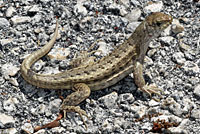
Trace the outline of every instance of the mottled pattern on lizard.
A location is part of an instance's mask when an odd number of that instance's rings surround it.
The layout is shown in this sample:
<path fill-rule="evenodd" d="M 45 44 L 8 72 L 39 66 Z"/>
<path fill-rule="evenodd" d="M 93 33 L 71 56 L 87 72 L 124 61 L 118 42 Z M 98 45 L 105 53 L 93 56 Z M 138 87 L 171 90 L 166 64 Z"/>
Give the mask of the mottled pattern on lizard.
<path fill-rule="evenodd" d="M 76 106 L 90 95 L 90 90 L 93 91 L 102 89 L 113 85 L 122 79 L 129 74 L 133 72 L 134 76 L 134 80 L 139 89 L 147 93 L 151 96 L 152 92 L 160 95 L 158 91 L 161 90 L 155 86 L 145 84 L 145 81 L 143 77 L 143 70 L 142 63 L 143 65 L 145 55 L 150 41 L 158 36 L 164 29 L 170 25 L 172 21 L 172 17 L 163 13 L 157 12 L 148 16 L 136 29 L 130 37 L 109 54 L 96 62 L 95 63 L 77 67 L 57 74 L 46 75 L 44 74 L 38 74 L 32 71 L 31 67 L 38 59 L 42 57 L 49 52 L 51 48 L 52 48 L 58 34 L 58 22 L 57 20 L 56 29 L 53 38 L 43 47 L 25 58 L 21 66 L 21 73 L 24 79 L 29 82 L 29 83 L 38 87 L 52 89 L 73 89 L 75 92 L 70 95 L 66 98 L 61 106 L 61 110 L 65 111 L 64 113 L 73 111 L 79 113 L 82 119 L 82 115 L 88 116 L 83 110 Z"/>

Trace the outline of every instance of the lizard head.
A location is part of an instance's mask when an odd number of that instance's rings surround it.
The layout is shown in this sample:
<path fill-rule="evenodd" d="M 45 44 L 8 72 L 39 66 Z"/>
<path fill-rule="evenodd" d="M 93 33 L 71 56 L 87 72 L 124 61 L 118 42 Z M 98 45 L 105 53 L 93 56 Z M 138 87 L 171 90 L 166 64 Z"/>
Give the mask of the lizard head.
<path fill-rule="evenodd" d="M 166 14 L 159 12 L 155 12 L 153 13 L 146 18 L 145 23 L 146 23 L 145 25 L 147 30 L 149 34 L 150 35 L 154 36 L 159 34 L 160 33 L 172 23 L 173 18 L 170 16 Z"/>
<path fill-rule="evenodd" d="M 169 26 L 172 22 L 173 18 L 169 15 L 159 12 L 155 12 L 150 15 L 139 25 L 131 36 L 129 40 L 131 41 L 130 44 L 133 44 L 137 46 L 136 49 L 137 47 L 138 59 L 142 62 L 143 62 L 145 54 L 147 50 L 149 43 L 152 39 L 154 39 L 159 36 L 161 32 Z"/>

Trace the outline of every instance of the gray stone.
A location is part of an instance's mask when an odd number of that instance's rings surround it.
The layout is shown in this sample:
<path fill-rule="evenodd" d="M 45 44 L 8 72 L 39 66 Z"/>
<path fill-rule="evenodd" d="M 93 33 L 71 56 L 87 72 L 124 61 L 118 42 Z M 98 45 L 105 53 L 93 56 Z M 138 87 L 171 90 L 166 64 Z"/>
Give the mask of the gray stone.
<path fill-rule="evenodd" d="M 44 130 L 46 129 L 42 129 L 38 131 L 33 134 L 44 134 L 48 133 Z M 45 1 L 47 0 L 43 0 L 41 1 Z"/>
<path fill-rule="evenodd" d="M 52 101 L 50 101 L 48 108 L 49 109 L 53 112 L 51 113 L 58 113 L 59 111 L 60 106 L 62 101 L 60 100 L 62 99 L 55 99 Z"/>
<path fill-rule="evenodd" d="M 38 6 L 39 5 L 32 5 L 30 9 L 29 8 L 28 12 L 39 12 L 40 10 Z"/>
<path fill-rule="evenodd" d="M 25 34 L 17 40 L 19 41 L 17 42 L 22 43 L 27 41 L 27 36 Z"/>
<path fill-rule="evenodd" d="M 129 13 L 127 12 L 125 7 L 123 6 L 121 6 L 120 11 L 120 15 L 122 16 L 124 16 Z"/>
<path fill-rule="evenodd" d="M 107 55 L 109 52 L 109 50 L 106 42 L 102 41 L 99 41 L 98 44 L 99 48 L 98 49 L 99 52 L 94 53 L 97 55 L 99 55 L 100 53 L 104 56 Z"/>
<path fill-rule="evenodd" d="M 153 117 L 152 116 L 151 121 L 156 122 L 158 120 L 165 120 L 167 122 L 171 122 L 179 124 L 182 122 L 182 119 L 177 116 L 171 115 L 161 115 L 157 117 Z"/>
<path fill-rule="evenodd" d="M 13 13 L 16 12 L 15 8 L 11 6 L 6 10 L 6 17 L 12 17 Z"/>
<path fill-rule="evenodd" d="M 146 115 L 147 114 L 149 115 L 158 114 L 157 107 L 150 107 L 147 111 Z"/>
<path fill-rule="evenodd" d="M 48 53 L 48 57 L 49 55 L 50 59 L 53 59 L 56 60 L 54 59 L 59 60 L 65 60 L 68 55 L 69 57 L 70 51 L 70 49 L 69 48 L 55 47 L 51 50 L 52 51 Z"/>
<path fill-rule="evenodd" d="M 4 77 L 13 76 L 15 76 L 18 72 L 20 70 L 19 67 L 14 66 L 12 63 L 6 63 L 8 64 L 4 64 L 1 69 Z"/>
<path fill-rule="evenodd" d="M 44 66 L 45 64 L 46 63 L 41 60 L 39 60 L 33 65 L 32 69 L 33 67 L 33 70 L 37 72 L 38 71 L 40 71 Z"/>
<path fill-rule="evenodd" d="M 102 127 L 103 131 L 107 132 L 108 133 L 114 132 L 113 131 L 113 126 L 111 122 L 112 122 L 112 120 L 108 118 L 107 119 L 106 118 L 102 124 Z"/>
<path fill-rule="evenodd" d="M 160 48 L 161 44 L 161 43 L 156 42 L 152 41 L 149 43 L 149 48 L 155 49 L 156 48 Z M 164 40 L 166 40 L 165 38 Z"/>
<path fill-rule="evenodd" d="M 193 93 L 197 96 L 200 97 L 200 85 L 197 85 L 194 89 Z"/>
<path fill-rule="evenodd" d="M 7 79 L 10 81 L 8 82 L 15 86 L 18 87 L 19 85 L 18 81 L 17 80 L 17 79 L 12 77 L 12 78 Z"/>
<path fill-rule="evenodd" d="M 121 3 L 126 7 L 130 7 L 130 3 L 129 0 L 120 0 Z"/>
<path fill-rule="evenodd" d="M 20 128 L 27 131 L 31 133 L 35 132 L 34 131 L 34 130 L 33 126 L 29 123 L 26 123 Z"/>
<path fill-rule="evenodd" d="M 135 30 L 140 23 L 141 22 L 132 22 L 128 24 L 127 29 L 131 32 L 135 31 Z"/>
<path fill-rule="evenodd" d="M 181 52 L 175 52 L 173 55 L 173 60 L 177 63 L 183 65 L 186 61 L 185 57 L 184 59 L 184 54 Z"/>
<path fill-rule="evenodd" d="M 149 101 L 149 106 L 154 107 L 154 106 L 158 106 L 160 103 L 152 99 L 153 100 Z"/>
<path fill-rule="evenodd" d="M 168 129 L 164 131 L 164 133 L 177 134 L 188 134 L 188 133 L 185 129 L 178 127 L 172 127 L 168 128 Z"/>
<path fill-rule="evenodd" d="M 3 46 L 9 44 L 13 42 L 13 38 L 9 38 L 7 39 L 1 39 L 0 41 Z"/>
<path fill-rule="evenodd" d="M 27 16 L 13 16 L 11 19 L 12 23 L 16 25 L 19 24 L 27 22 L 30 22 L 31 20 L 31 18 Z"/>
<path fill-rule="evenodd" d="M 3 134 L 17 134 L 18 133 L 16 129 L 17 128 L 10 128 L 6 129 L 0 129 L 0 133 Z"/>
<path fill-rule="evenodd" d="M 138 8 L 134 8 L 136 9 L 133 9 L 130 13 L 125 16 L 129 21 L 129 22 L 133 22 L 138 20 L 138 19 L 141 15 L 141 10 Z"/>
<path fill-rule="evenodd" d="M 150 122 L 147 122 L 143 123 L 143 125 L 141 127 L 142 130 L 151 130 L 152 127 Z"/>
<path fill-rule="evenodd" d="M 94 116 L 96 121 L 98 122 L 102 122 L 103 119 L 107 116 L 108 116 L 109 112 L 108 114 L 105 109 L 101 108 L 97 103 L 96 105 L 98 106 L 94 108 L 93 116 Z M 111 111 L 114 109 L 110 109 Z"/>
<path fill-rule="evenodd" d="M 82 16 L 86 16 L 88 12 L 87 10 L 82 4 L 78 3 L 74 6 L 74 13 L 77 14 L 78 13 L 84 15 Z"/>
<path fill-rule="evenodd" d="M 53 129 L 52 127 L 52 132 L 56 134 L 57 133 L 58 134 L 62 133 L 66 133 L 66 129 L 62 127 L 54 127 Z M 71 134 L 71 133 L 70 132 L 70 134 Z"/>
<path fill-rule="evenodd" d="M 148 66 L 153 65 L 153 60 L 147 56 L 145 56 L 145 61 L 144 59 L 145 63 L 145 64 L 150 65 Z"/>
<path fill-rule="evenodd" d="M 20 102 L 16 99 L 18 98 L 13 98 L 11 97 L 7 100 L 3 101 L 3 106 L 5 110 L 11 112 L 12 111 L 16 111 L 16 106 L 14 105 L 19 103 Z"/>
<path fill-rule="evenodd" d="M 5 115 L 7 114 L 0 113 L 0 122 L 4 125 L 5 125 L 9 123 L 10 123 L 14 124 L 15 123 L 15 119 L 11 116 Z"/>
<path fill-rule="evenodd" d="M 179 124 L 183 121 L 183 119 L 177 116 L 171 115 L 168 117 L 169 121 L 170 122 L 171 122 Z"/>
<path fill-rule="evenodd" d="M 157 49 L 150 49 L 147 53 L 148 56 L 151 57 L 159 50 Z"/>
<path fill-rule="evenodd" d="M 191 120 L 187 119 L 183 119 L 179 125 L 178 127 L 180 128 L 184 128 L 189 124 L 187 123 Z"/>
<path fill-rule="evenodd" d="M 0 121 L 0 129 L 5 129 L 5 125 Z"/>
<path fill-rule="evenodd" d="M 0 28 L 9 27 L 10 25 L 9 21 L 8 20 L 4 18 L 0 18 Z"/>
<path fill-rule="evenodd" d="M 193 109 L 191 112 L 191 117 L 195 119 L 200 119 L 200 109 L 196 108 L 197 109 Z"/>
<path fill-rule="evenodd" d="M 185 58 L 190 61 L 194 61 L 195 60 L 194 53 L 196 53 L 192 50 L 188 51 L 184 51 Z"/>
<path fill-rule="evenodd" d="M 102 97 L 97 100 L 104 104 L 105 107 L 111 109 L 117 107 L 117 103 L 116 103 L 118 96 L 119 95 L 115 92 L 112 92 L 112 93 Z"/>
<path fill-rule="evenodd" d="M 42 29 L 40 28 L 36 28 L 35 27 L 34 32 L 38 34 L 42 32 Z"/>
<path fill-rule="evenodd" d="M 136 6 L 136 5 L 140 5 L 141 4 L 137 1 L 139 0 L 130 0 L 130 4 L 131 3 Z"/>
<path fill-rule="evenodd" d="M 116 116 L 117 117 L 122 117 L 123 115 L 123 113 L 118 109 L 112 109 L 111 108 L 110 113 Z"/>
<path fill-rule="evenodd" d="M 182 111 L 187 114 L 189 114 L 189 112 L 192 108 L 193 109 L 197 107 L 195 103 L 189 98 L 185 97 L 185 99 L 184 97 L 182 101 L 183 105 L 182 103 L 183 106 Z"/>
<path fill-rule="evenodd" d="M 83 43 L 84 42 L 82 38 L 81 37 L 77 37 L 77 41 L 80 43 Z"/>
<path fill-rule="evenodd" d="M 163 2 L 161 1 L 157 1 L 159 2 L 148 2 L 147 6 L 144 7 L 144 11 L 147 15 L 148 14 L 152 12 L 160 12 L 163 8 Z"/>
<path fill-rule="evenodd" d="M 197 64 L 191 61 L 187 61 L 185 62 L 184 63 L 183 68 L 185 72 L 189 74 L 194 73 L 196 74 L 199 73 L 200 70 Z"/>
<path fill-rule="evenodd" d="M 32 19 L 33 24 L 34 23 L 37 23 L 41 21 L 42 17 L 42 15 L 40 14 L 36 14 Z"/>
<path fill-rule="evenodd" d="M 167 99 L 163 101 L 161 106 L 163 107 L 161 108 L 167 109 L 174 114 L 178 116 L 180 116 L 184 113 L 187 113 L 186 109 L 190 106 L 185 106 L 185 108 L 183 109 L 180 104 L 176 102 L 173 98 L 169 97 Z"/>
<path fill-rule="evenodd" d="M 179 20 L 175 19 L 173 19 L 172 26 L 172 32 L 176 34 L 180 33 L 184 31 L 184 29 L 183 25 L 180 24 Z"/>
<path fill-rule="evenodd" d="M 171 26 L 169 26 L 162 32 L 161 33 L 162 38 L 163 37 L 166 36 L 170 36 L 171 34 Z"/>
<path fill-rule="evenodd" d="M 178 127 L 171 127 L 167 129 L 165 130 L 167 131 L 163 131 L 167 133 L 178 134 L 189 134 L 189 132 L 185 129 L 187 126 L 187 122 L 188 124 L 189 119 L 184 119 L 179 123 L 177 124 L 179 124 Z"/>
<path fill-rule="evenodd" d="M 165 50 L 160 50 L 160 53 L 162 57 L 165 57 L 167 53 L 166 52 Z"/>
<path fill-rule="evenodd" d="M 168 97 L 164 100 L 163 100 L 161 105 L 165 110 L 166 108 L 167 107 L 172 104 L 175 104 L 176 103 L 174 99 L 172 97 Z"/>
<path fill-rule="evenodd" d="M 180 116 L 182 115 L 183 111 L 181 105 L 179 103 L 176 103 L 169 105 L 169 110 L 175 114 L 175 115 Z"/>
<path fill-rule="evenodd" d="M 48 0 L 41 0 L 40 1 L 44 3 L 42 4 L 45 4 L 50 1 Z"/>
<path fill-rule="evenodd" d="M 191 50 L 191 48 L 188 44 L 187 46 L 186 44 L 181 42 L 180 45 L 179 45 L 181 50 L 183 51 L 187 51 Z"/>
<path fill-rule="evenodd" d="M 160 37 L 159 39 L 161 42 L 162 43 L 168 46 L 169 46 L 173 43 L 171 42 L 175 39 L 171 36 L 167 36 L 165 37 Z"/>
<path fill-rule="evenodd" d="M 50 36 L 45 33 L 39 33 L 38 38 L 38 40 L 42 40 L 41 41 L 39 44 L 39 46 L 42 41 L 44 45 L 45 44 L 46 44 L 48 39 L 52 37 L 48 37 Z"/>
<path fill-rule="evenodd" d="M 47 106 L 43 104 L 40 104 L 37 108 L 39 114 L 44 114 L 47 108 Z M 34 109 L 33 114 L 35 111 Z"/>
<path fill-rule="evenodd" d="M 115 130 L 118 129 L 122 128 L 126 129 L 129 125 L 129 122 L 127 121 L 124 120 L 126 119 L 118 117 L 114 119 L 113 126 Z"/>
<path fill-rule="evenodd" d="M 123 103 L 128 104 L 129 103 L 130 104 L 134 102 L 135 100 L 132 94 L 130 93 L 124 93 L 126 94 L 121 94 L 119 97 L 119 103 Z"/>
<path fill-rule="evenodd" d="M 130 107 L 130 111 L 134 112 L 135 113 L 134 117 L 135 115 L 135 118 L 140 118 L 145 115 L 146 111 L 147 111 L 147 107 L 142 105 L 139 106 L 135 105 L 131 105 Z"/>

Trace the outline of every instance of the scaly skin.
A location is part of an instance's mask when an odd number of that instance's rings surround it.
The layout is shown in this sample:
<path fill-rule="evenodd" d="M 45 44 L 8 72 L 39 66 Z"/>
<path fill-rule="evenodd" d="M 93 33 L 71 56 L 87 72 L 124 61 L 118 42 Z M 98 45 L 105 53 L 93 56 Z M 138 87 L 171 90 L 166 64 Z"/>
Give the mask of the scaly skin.
<path fill-rule="evenodd" d="M 21 73 L 24 79 L 29 82 L 29 83 L 38 87 L 44 88 L 55 89 L 71 89 L 74 83 L 84 83 L 88 85 L 92 90 L 97 90 L 105 88 L 110 86 L 114 84 L 133 71 L 130 62 L 137 61 L 143 63 L 144 58 L 148 45 L 149 41 L 155 38 L 155 33 L 157 37 L 157 35 L 171 23 L 172 19 L 171 17 L 165 14 L 161 13 L 155 13 L 147 17 L 145 21 L 140 24 L 135 31 L 129 38 L 129 39 L 122 44 L 116 49 L 111 53 L 91 66 L 89 65 L 83 68 L 74 68 L 57 74 L 49 75 L 38 74 L 32 71 L 30 67 L 35 62 L 40 58 L 47 54 L 52 47 L 56 39 L 58 32 L 58 22 L 57 24 L 55 33 L 53 37 L 50 42 L 43 47 L 37 51 L 28 56 L 23 62 L 21 66 Z M 151 32 L 146 30 L 148 27 L 153 30 Z M 156 23 L 160 23 L 164 25 L 157 26 Z M 120 76 L 122 73 L 126 73 L 126 75 Z M 116 82 L 110 82 L 114 80 Z"/>
<path fill-rule="evenodd" d="M 56 25 L 56 29 L 53 38 L 43 47 L 27 57 L 23 62 L 21 66 L 21 73 L 24 79 L 29 82 L 29 83 L 38 87 L 52 89 L 73 89 L 75 92 L 68 96 L 64 101 L 60 109 L 66 112 L 72 111 L 77 112 L 81 115 L 87 115 L 84 111 L 79 108 L 75 106 L 81 102 L 90 95 L 90 90 L 100 90 L 113 85 L 125 77 L 129 74 L 133 72 L 135 82 L 139 89 L 151 95 L 153 93 L 160 94 L 156 91 L 160 90 L 154 86 L 146 85 L 143 76 L 143 68 L 142 66 L 147 49 L 150 41 L 158 36 L 164 29 L 170 25 L 172 21 L 172 17 L 163 13 L 157 12 L 150 15 L 138 26 L 133 34 L 117 48 L 111 53 L 100 60 L 92 64 L 89 64 L 83 67 L 79 67 L 75 68 L 56 74 L 47 75 L 43 74 L 38 74 L 32 71 L 31 68 L 32 64 L 36 62 L 40 58 L 47 54 L 53 46 L 54 43 L 58 34 L 58 21 Z"/>

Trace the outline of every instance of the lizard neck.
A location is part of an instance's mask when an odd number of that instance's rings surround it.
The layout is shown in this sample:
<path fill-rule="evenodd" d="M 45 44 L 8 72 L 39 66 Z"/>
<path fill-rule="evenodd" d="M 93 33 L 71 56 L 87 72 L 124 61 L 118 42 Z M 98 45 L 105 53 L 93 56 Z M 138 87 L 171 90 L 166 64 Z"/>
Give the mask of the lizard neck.
<path fill-rule="evenodd" d="M 144 58 L 148 48 L 149 44 L 149 42 L 155 38 L 157 34 L 153 34 L 150 32 L 149 31 L 147 23 L 144 20 L 136 29 L 132 35 L 130 36 L 128 40 L 130 44 L 134 45 L 136 46 L 137 60 L 138 61 L 142 63 L 144 62 Z"/>

